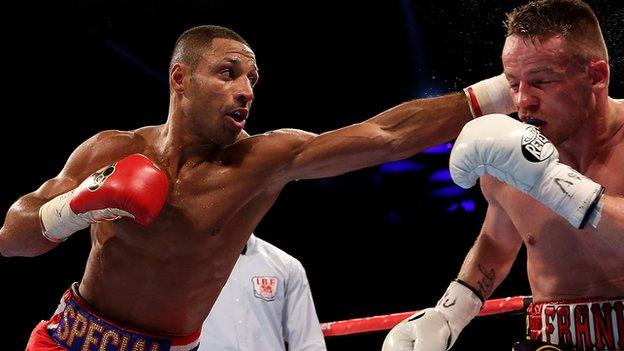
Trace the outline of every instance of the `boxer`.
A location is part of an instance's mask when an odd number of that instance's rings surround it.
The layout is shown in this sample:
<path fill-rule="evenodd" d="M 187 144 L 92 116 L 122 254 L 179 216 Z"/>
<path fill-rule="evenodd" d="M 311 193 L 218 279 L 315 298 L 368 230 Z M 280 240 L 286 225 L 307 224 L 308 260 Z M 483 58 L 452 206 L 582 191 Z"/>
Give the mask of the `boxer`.
<path fill-rule="evenodd" d="M 423 149 L 455 138 L 464 124 L 471 119 L 476 105 L 483 111 L 495 111 L 510 105 L 497 99 L 512 99 L 508 93 L 496 94 L 497 88 L 506 91 L 507 85 L 499 80 L 476 83 L 470 100 L 463 92 L 431 99 L 408 101 L 363 122 L 319 135 L 298 130 L 283 129 L 249 137 L 243 129 L 248 119 L 259 74 L 254 52 L 238 34 L 224 27 L 198 26 L 180 35 L 173 52 L 169 72 L 170 98 L 167 122 L 130 131 L 106 131 L 98 133 L 75 150 L 58 176 L 45 182 L 38 190 L 21 198 L 10 208 L 0 233 L 0 253 L 5 256 L 36 256 L 49 251 L 80 229 L 90 226 L 92 246 L 83 278 L 64 297 L 52 319 L 39 325 L 33 333 L 27 350 L 194 350 L 198 332 L 219 294 L 251 233 L 276 200 L 283 187 L 292 180 L 334 176 L 353 170 L 410 156 Z"/>
<path fill-rule="evenodd" d="M 527 249 L 527 268 L 534 304 L 529 314 L 531 338 L 578 350 L 623 350 L 621 298 L 624 294 L 624 144 L 624 101 L 608 97 L 609 73 L 608 55 L 597 18 L 589 6 L 579 0 L 536 0 L 515 9 L 507 17 L 508 36 L 503 49 L 503 66 L 521 122 L 500 114 L 488 115 L 467 123 L 458 137 L 450 156 L 450 169 L 453 180 L 466 189 L 478 181 L 489 205 L 481 232 L 463 263 L 456 281 L 452 282 L 436 306 L 407 319 L 391 330 L 384 343 L 383 350 L 448 350 L 453 344 L 461 331 L 481 309 L 483 299 L 488 298 L 508 273 L 522 245 Z"/>

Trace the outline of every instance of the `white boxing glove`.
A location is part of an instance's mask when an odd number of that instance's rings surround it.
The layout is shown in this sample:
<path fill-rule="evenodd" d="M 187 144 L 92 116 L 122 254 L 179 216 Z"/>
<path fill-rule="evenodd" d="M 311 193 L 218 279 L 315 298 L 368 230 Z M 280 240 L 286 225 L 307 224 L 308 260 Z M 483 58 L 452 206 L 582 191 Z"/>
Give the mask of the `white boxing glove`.
<path fill-rule="evenodd" d="M 451 332 L 447 321 L 444 316 L 433 308 L 428 308 L 411 316 L 394 327 L 387 336 L 382 347 L 382 351 L 410 351 L 414 350 L 425 351 L 441 351 L 446 350 L 449 344 Z"/>
<path fill-rule="evenodd" d="M 450 156 L 450 172 L 455 183 L 464 188 L 472 187 L 480 176 L 485 174 L 493 176 L 531 196 L 565 218 L 576 228 L 583 228 L 603 193 L 604 188 L 565 164 L 559 163 L 557 150 L 551 142 L 539 132 L 535 126 L 525 124 L 505 115 L 493 114 L 476 119 L 466 124 L 456 141 Z"/>
<path fill-rule="evenodd" d="M 444 295 L 438 302 L 435 308 L 428 308 L 418 312 L 401 322 L 392 329 L 386 337 L 382 347 L 382 351 L 443 351 L 451 348 L 461 331 L 479 312 L 483 304 L 482 299 L 470 288 L 458 281 L 452 281 Z"/>
<path fill-rule="evenodd" d="M 483 80 L 472 85 L 464 89 L 465 94 L 468 99 L 471 113 L 474 118 L 493 113 L 499 113 L 508 114 L 516 111 L 517 109 L 510 93 L 510 86 L 504 73 L 500 75 Z"/>

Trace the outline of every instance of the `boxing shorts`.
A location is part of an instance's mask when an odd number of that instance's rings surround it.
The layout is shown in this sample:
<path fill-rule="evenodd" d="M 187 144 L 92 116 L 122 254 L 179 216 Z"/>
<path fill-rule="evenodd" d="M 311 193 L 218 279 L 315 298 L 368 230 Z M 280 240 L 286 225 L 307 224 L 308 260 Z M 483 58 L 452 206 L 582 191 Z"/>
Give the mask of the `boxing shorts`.
<path fill-rule="evenodd" d="M 184 336 L 171 336 L 155 335 L 112 323 L 97 315 L 78 294 L 78 284 L 74 283 L 64 294 L 56 311 L 50 320 L 40 322 L 33 331 L 25 351 L 59 351 L 63 350 L 76 351 L 196 351 L 199 347 L 200 329 L 192 334 Z"/>
<path fill-rule="evenodd" d="M 624 297 L 616 298 L 597 298 L 551 302 L 531 303 L 527 309 L 527 339 L 544 342 L 546 344 L 560 345 L 564 350 L 624 350 Z M 547 349 L 543 350 L 554 350 L 557 348 Z"/>

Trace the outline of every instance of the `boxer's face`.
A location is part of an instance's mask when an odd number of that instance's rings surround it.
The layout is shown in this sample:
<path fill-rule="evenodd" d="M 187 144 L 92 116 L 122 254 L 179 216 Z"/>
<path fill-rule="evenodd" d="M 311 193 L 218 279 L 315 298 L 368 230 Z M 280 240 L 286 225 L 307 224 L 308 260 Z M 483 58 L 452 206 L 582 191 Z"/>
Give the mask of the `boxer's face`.
<path fill-rule="evenodd" d="M 539 42 L 535 42 L 512 35 L 506 39 L 503 51 L 502 58 L 505 73 L 511 86 L 511 94 L 518 108 L 518 114 L 523 121 L 540 126 L 540 131 L 556 145 L 563 143 L 580 129 L 584 121 L 590 116 L 590 112 L 594 105 L 593 100 L 591 80 L 587 72 L 587 66 L 582 64 L 578 58 L 565 51 L 565 41 L 559 37 L 552 37 Z"/>
<path fill-rule="evenodd" d="M 186 115 L 193 119 L 193 125 L 201 129 L 212 142 L 219 145 L 228 145 L 235 141 L 245 125 L 254 96 L 253 89 L 259 77 L 254 54 L 249 47 L 235 40 L 216 38 L 202 56 L 191 76 L 185 95 L 187 102 Z"/>

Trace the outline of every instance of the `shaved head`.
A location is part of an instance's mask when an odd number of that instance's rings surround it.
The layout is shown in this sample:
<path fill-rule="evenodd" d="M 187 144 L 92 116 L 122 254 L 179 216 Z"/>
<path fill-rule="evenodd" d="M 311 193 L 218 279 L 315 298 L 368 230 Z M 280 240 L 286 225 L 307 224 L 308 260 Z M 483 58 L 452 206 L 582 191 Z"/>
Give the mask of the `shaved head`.
<path fill-rule="evenodd" d="M 170 68 L 176 63 L 183 63 L 189 66 L 194 70 L 204 51 L 210 48 L 214 38 L 221 38 L 235 40 L 249 46 L 247 42 L 242 37 L 232 30 L 225 27 L 210 25 L 202 25 L 186 30 L 177 40 L 170 62 Z"/>

